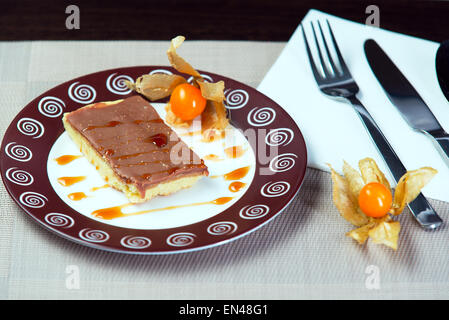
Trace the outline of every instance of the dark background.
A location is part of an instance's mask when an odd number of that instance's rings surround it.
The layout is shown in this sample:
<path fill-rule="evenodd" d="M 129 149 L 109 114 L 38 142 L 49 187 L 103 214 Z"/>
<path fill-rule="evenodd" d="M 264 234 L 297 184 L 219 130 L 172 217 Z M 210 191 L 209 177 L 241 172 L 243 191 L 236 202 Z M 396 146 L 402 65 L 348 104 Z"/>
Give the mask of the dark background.
<path fill-rule="evenodd" d="M 364 23 L 367 16 L 364 9 L 372 3 L 380 7 L 380 27 L 435 41 L 449 40 L 449 1 L 423 1 L 383 0 L 379 1 L 319 0 L 254 0 L 248 1 L 240 0 L 191 0 L 187 1 L 159 0 L 124 0 L 120 1 L 110 0 L 71 1 L 25 0 L 0 0 L 0 40 L 146 40 L 166 40 L 181 33 L 190 39 L 286 41 L 311 7 L 355 21 Z M 75 4 L 80 8 L 81 26 L 80 30 L 67 30 L 65 26 L 66 15 L 65 8 L 70 4 Z"/>

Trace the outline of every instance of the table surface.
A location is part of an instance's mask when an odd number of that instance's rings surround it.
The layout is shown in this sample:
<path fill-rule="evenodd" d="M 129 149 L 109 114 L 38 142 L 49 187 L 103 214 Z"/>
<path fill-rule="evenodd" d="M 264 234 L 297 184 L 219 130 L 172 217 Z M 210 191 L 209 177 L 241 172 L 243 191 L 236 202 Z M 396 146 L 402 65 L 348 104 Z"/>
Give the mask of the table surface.
<path fill-rule="evenodd" d="M 398 252 L 370 242 L 362 246 L 344 235 L 352 227 L 340 217 L 331 200 L 331 183 L 329 174 L 309 168 L 301 191 L 288 208 L 270 223 L 247 236 L 218 247 L 182 254 L 151 256 L 138 256 L 106 252 L 82 246 L 61 238 L 38 225 L 20 209 L 8 195 L 4 187 L 0 186 L 0 298 L 7 299 L 306 299 L 310 298 L 347 299 L 375 298 L 388 299 L 423 298 L 428 299 L 449 298 L 449 258 L 448 241 L 449 231 L 446 225 L 436 232 L 427 232 L 420 228 L 406 210 L 399 218 L 402 225 Z M 169 41 L 26 41 L 22 42 L 0 42 L 0 133 L 2 137 L 12 119 L 30 100 L 56 85 L 81 75 L 105 69 L 133 65 L 167 65 L 165 53 Z M 224 75 L 256 87 L 284 47 L 285 42 L 217 41 L 188 41 L 183 45 L 182 53 L 196 68 Z M 449 204 L 431 200 L 432 205 L 447 222 Z M 74 281 L 74 276 L 79 276 L 79 282 Z"/>

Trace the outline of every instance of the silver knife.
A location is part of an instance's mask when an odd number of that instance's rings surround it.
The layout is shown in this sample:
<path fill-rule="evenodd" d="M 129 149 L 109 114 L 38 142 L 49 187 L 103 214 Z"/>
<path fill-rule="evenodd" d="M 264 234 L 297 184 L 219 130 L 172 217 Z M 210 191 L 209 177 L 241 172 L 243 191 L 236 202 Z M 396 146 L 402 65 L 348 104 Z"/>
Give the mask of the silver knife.
<path fill-rule="evenodd" d="M 390 99 L 403 115 L 406 120 L 414 129 L 422 131 L 435 137 L 447 154 L 449 151 L 449 139 L 443 139 L 444 136 L 449 137 L 445 132 L 432 113 L 413 87 L 391 60 L 374 40 L 367 40 L 364 45 L 365 53 L 372 70 L 384 89 Z M 420 193 L 417 198 L 408 205 L 412 213 L 423 227 L 430 229 L 436 229 L 444 222 L 437 214 L 425 197 Z M 399 160 L 394 162 L 395 166 L 389 168 L 397 183 L 406 170 L 406 169 Z M 394 153 L 391 158 L 398 158 Z"/>
<path fill-rule="evenodd" d="M 445 131 L 427 105 L 407 79 L 377 43 L 374 40 L 370 39 L 364 43 L 365 54 L 372 70 L 381 85 L 392 103 L 393 103 L 400 112 L 403 117 L 412 128 L 434 138 L 441 148 L 447 157 L 449 157 L 449 134 Z M 446 163 L 449 164 L 449 159 L 446 157 Z"/>

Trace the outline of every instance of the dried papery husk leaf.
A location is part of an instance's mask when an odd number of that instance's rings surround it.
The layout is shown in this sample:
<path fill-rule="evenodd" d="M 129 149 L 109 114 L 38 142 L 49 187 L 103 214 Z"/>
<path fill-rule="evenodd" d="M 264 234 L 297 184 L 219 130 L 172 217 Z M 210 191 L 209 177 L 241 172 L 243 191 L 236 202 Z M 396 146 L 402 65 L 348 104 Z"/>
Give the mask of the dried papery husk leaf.
<path fill-rule="evenodd" d="M 374 222 L 369 222 L 368 224 L 352 230 L 346 233 L 346 236 L 350 237 L 357 241 L 360 244 L 364 244 L 369 237 L 369 231 L 377 224 Z"/>
<path fill-rule="evenodd" d="M 354 201 L 358 202 L 358 198 L 361 191 L 365 184 L 363 179 L 361 175 L 357 170 L 352 167 L 345 161 L 344 160 L 343 169 L 343 173 L 349 185 L 349 189 L 353 197 Z"/>
<path fill-rule="evenodd" d="M 167 52 L 168 59 L 173 68 L 174 68 L 179 72 L 187 74 L 193 76 L 196 81 L 203 79 L 199 72 L 194 69 L 189 63 L 185 61 L 182 57 L 178 55 L 176 50 L 180 47 L 183 42 L 184 42 L 185 38 L 184 36 L 177 36 L 171 40 L 170 46 Z"/>
<path fill-rule="evenodd" d="M 226 109 L 223 102 L 216 102 L 211 100 L 207 100 L 206 106 L 204 110 L 201 115 L 201 129 L 204 141 L 213 141 L 220 138 L 224 137 L 225 130 L 229 123 L 229 121 L 226 116 Z"/>
<path fill-rule="evenodd" d="M 218 119 L 217 120 L 214 127 L 217 129 L 221 130 L 225 130 L 229 123 L 229 119 L 226 116 L 227 112 L 223 102 L 216 102 L 212 101 L 211 103 L 213 104 Z"/>
<path fill-rule="evenodd" d="M 197 81 L 203 97 L 207 100 L 206 107 L 201 116 L 201 120 L 203 140 L 211 142 L 223 137 L 225 130 L 229 123 L 226 112 L 226 109 L 223 102 L 225 98 L 224 93 L 224 82 L 220 81 L 215 83 L 210 83 L 202 81 Z"/>
<path fill-rule="evenodd" d="M 364 244 L 370 237 L 373 242 L 379 244 L 383 244 L 395 250 L 397 249 L 397 246 L 400 229 L 400 223 L 397 221 L 392 221 L 390 216 L 387 215 L 383 217 L 378 219 L 370 218 L 370 222 L 363 226 L 356 229 L 352 230 L 345 235 L 350 237 L 357 241 L 360 244 Z"/>
<path fill-rule="evenodd" d="M 365 158 L 359 161 L 359 168 L 363 179 L 366 185 L 367 184 L 372 182 L 376 182 L 381 183 L 386 186 L 390 191 L 391 189 L 390 184 L 383 173 L 379 168 L 373 158 Z"/>
<path fill-rule="evenodd" d="M 358 204 L 358 200 L 360 192 L 364 186 L 365 185 L 363 179 L 361 175 L 357 170 L 352 167 L 345 161 L 344 160 L 343 169 L 343 173 L 345 177 L 348 182 L 349 190 L 357 210 L 360 215 L 366 216 L 360 208 Z"/>
<path fill-rule="evenodd" d="M 220 103 L 224 101 L 225 100 L 224 91 L 225 86 L 224 81 L 219 81 L 215 83 L 211 83 L 203 81 L 199 81 L 197 82 L 200 88 L 203 97 L 207 100 L 211 100 Z"/>
<path fill-rule="evenodd" d="M 183 76 L 176 75 L 172 75 L 157 73 L 155 74 L 150 74 L 144 75 L 138 78 L 134 84 L 127 82 L 126 83 L 129 88 L 141 94 L 150 100 L 153 101 L 159 100 L 166 97 L 170 95 L 177 85 L 187 82 Z"/>
<path fill-rule="evenodd" d="M 223 136 L 225 128 L 229 125 L 229 121 L 227 118 L 226 109 L 223 102 L 225 100 L 224 93 L 224 82 L 220 81 L 216 83 L 209 83 L 205 82 L 200 73 L 196 71 L 193 67 L 177 54 L 177 50 L 185 40 L 184 36 L 178 36 L 172 39 L 170 47 L 167 52 L 167 55 L 171 65 L 178 71 L 192 76 L 193 78 L 192 85 L 200 88 L 202 95 L 207 101 L 205 110 L 201 113 L 201 121 L 203 140 L 206 141 L 213 141 Z M 183 121 L 175 116 L 171 111 L 167 113 L 167 122 L 171 123 L 174 125 L 182 125 Z"/>
<path fill-rule="evenodd" d="M 132 82 L 127 80 L 124 80 L 125 85 L 130 89 L 134 91 L 136 91 L 136 87 L 135 83 Z"/>
<path fill-rule="evenodd" d="M 437 172 L 438 171 L 430 167 L 424 167 L 416 170 L 409 171 L 401 177 L 396 187 L 394 197 L 391 213 L 395 215 L 399 215 L 404 209 L 406 205 L 414 200 L 419 194 L 424 186 L 434 177 Z"/>
<path fill-rule="evenodd" d="M 379 244 L 383 244 L 393 249 L 393 250 L 397 250 L 398 244 L 398 240 L 400 229 L 400 221 L 391 221 L 388 215 L 388 218 L 382 220 L 376 223 L 376 225 L 369 230 L 369 236 L 373 242 Z"/>
<path fill-rule="evenodd" d="M 329 165 L 331 172 L 332 183 L 333 191 L 333 201 L 337 209 L 340 213 L 343 218 L 352 224 L 356 226 L 362 226 L 368 223 L 369 221 L 368 217 L 361 212 L 358 207 L 357 202 L 354 202 L 354 198 L 351 193 L 347 179 L 339 174 Z"/>

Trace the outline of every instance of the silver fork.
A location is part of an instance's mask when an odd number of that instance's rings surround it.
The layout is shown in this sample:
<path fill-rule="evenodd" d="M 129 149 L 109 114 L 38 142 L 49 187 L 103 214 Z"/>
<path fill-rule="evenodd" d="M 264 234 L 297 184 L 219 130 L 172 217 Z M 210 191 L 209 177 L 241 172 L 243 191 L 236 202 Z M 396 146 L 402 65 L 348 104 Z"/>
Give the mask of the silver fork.
<path fill-rule="evenodd" d="M 328 29 L 331 40 L 330 45 L 326 39 L 323 30 L 319 21 L 318 22 L 319 32 L 326 52 L 327 60 L 325 57 L 320 47 L 313 22 L 311 22 L 311 26 L 319 59 L 319 65 L 315 64 L 303 25 L 301 26 L 307 52 L 312 71 L 320 90 L 327 96 L 350 102 L 365 126 L 379 152 L 383 158 L 396 182 L 398 182 L 401 177 L 407 171 L 376 123 L 372 117 L 355 95 L 359 92 L 359 88 L 344 61 L 334 36 L 334 34 L 328 21 L 327 22 Z M 411 212 L 420 225 L 427 229 L 434 229 L 438 227 L 442 224 L 442 220 L 437 214 L 425 197 L 421 193 L 417 198 L 408 205 Z M 335 62 L 330 52 L 329 46 L 333 46 L 336 56 Z M 318 70 L 319 66 L 323 73 Z M 328 60 L 328 64 L 324 61 Z"/>

